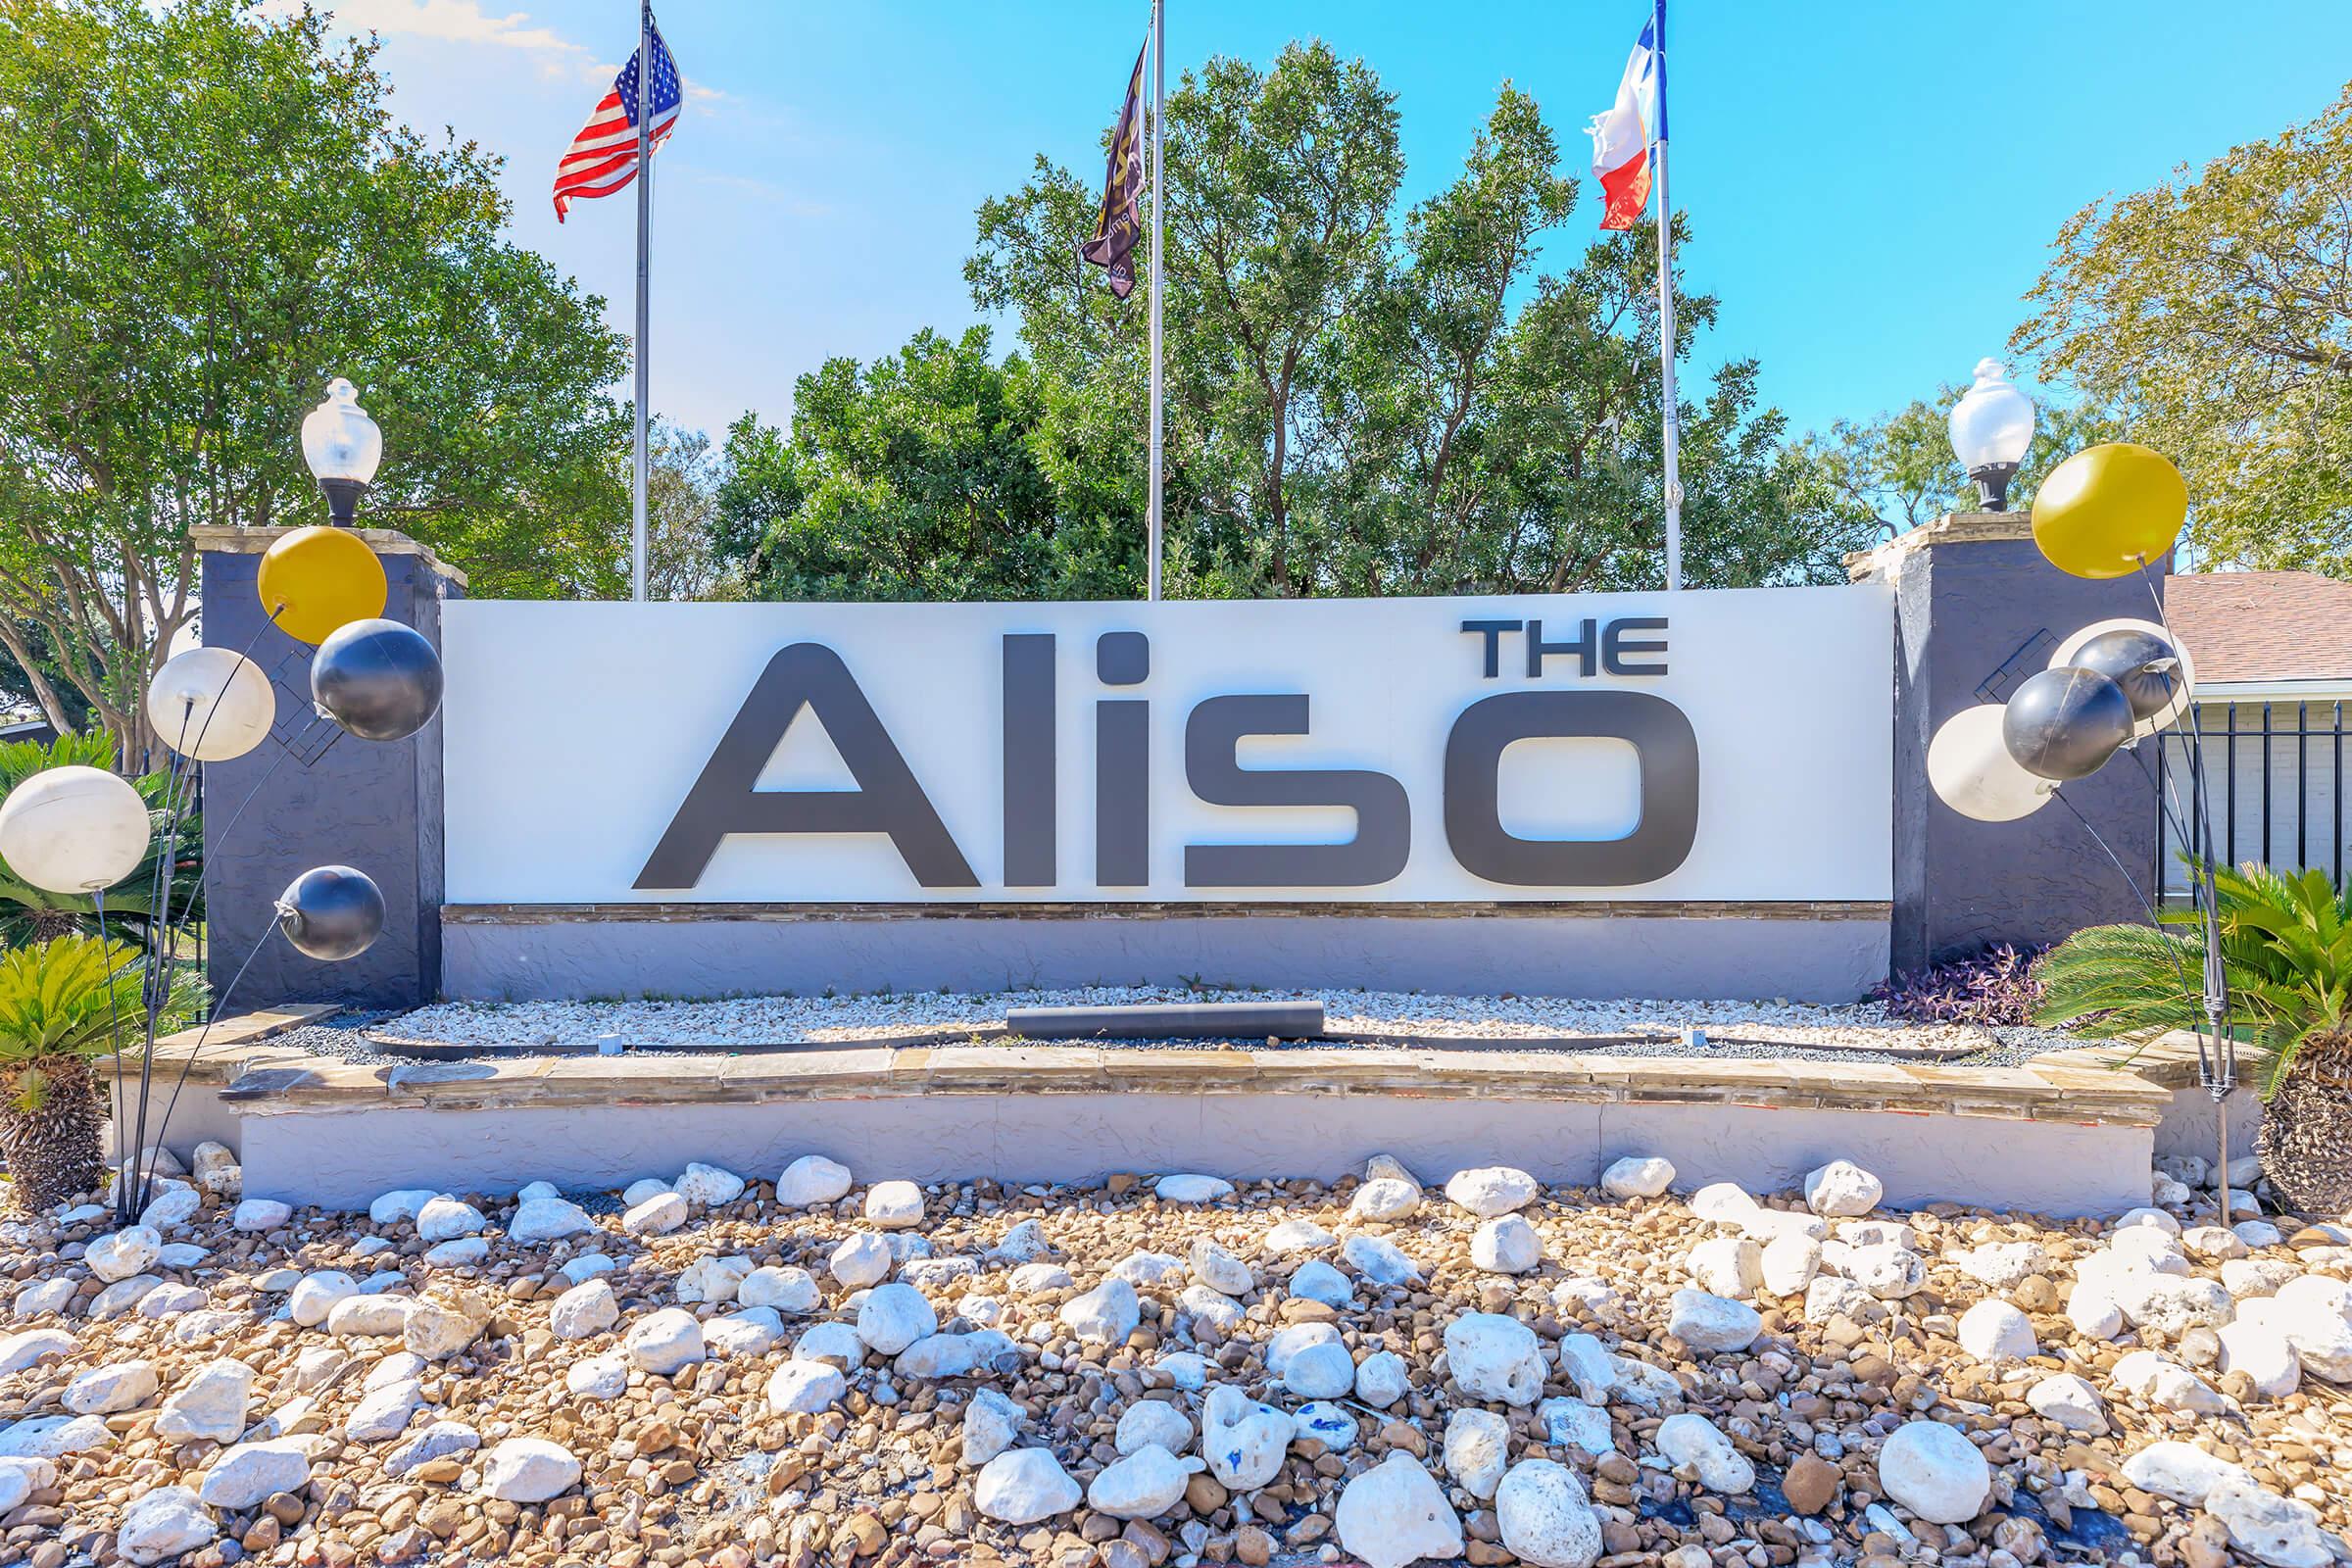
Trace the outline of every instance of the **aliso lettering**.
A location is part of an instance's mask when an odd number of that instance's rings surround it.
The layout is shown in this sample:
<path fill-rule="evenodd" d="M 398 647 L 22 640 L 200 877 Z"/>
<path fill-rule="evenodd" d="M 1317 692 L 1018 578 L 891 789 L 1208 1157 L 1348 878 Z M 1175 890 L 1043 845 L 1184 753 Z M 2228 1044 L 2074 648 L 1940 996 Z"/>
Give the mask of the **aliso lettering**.
<path fill-rule="evenodd" d="M 1445 736 L 1442 812 L 1446 848 L 1464 871 L 1498 886 L 1574 888 L 1634 886 L 1662 879 L 1685 862 L 1696 838 L 1700 757 L 1693 725 L 1678 706 L 1648 691 L 1546 687 L 1500 692 L 1469 703 Z M 728 835 L 885 834 L 922 888 L 973 889 L 983 885 L 845 662 L 832 648 L 806 641 L 783 648 L 768 662 L 636 879 L 637 890 L 693 889 Z M 1185 887 L 1234 889 L 1376 888 L 1403 871 L 1411 844 L 1412 804 L 1399 780 L 1374 769 L 1243 768 L 1237 759 L 1245 738 L 1308 734 L 1311 699 L 1302 693 L 1233 693 L 1198 701 L 1185 718 L 1183 756 L 1186 786 L 1203 803 L 1226 808 L 1346 808 L 1355 819 L 1351 837 L 1332 844 L 1187 843 L 1182 859 Z M 1004 887 L 1049 889 L 1058 884 L 1056 636 L 1023 632 L 1002 637 Z M 1640 813 L 1630 832 L 1607 839 L 1534 839 L 1513 834 L 1501 819 L 1501 756 L 1515 742 L 1544 739 L 1602 739 L 1629 745 L 1638 758 Z M 1464 621 L 1485 680 L 1554 675 L 1550 661 L 1571 661 L 1578 676 L 1659 677 L 1667 672 L 1664 617 L 1626 617 L 1605 622 Z M 1147 887 L 1151 817 L 1149 699 L 1106 695 L 1095 703 L 1096 888 Z M 805 709 L 823 728 L 857 787 L 847 790 L 760 790 L 755 784 L 786 731 Z M 1152 653 L 1144 633 L 1116 630 L 1096 639 L 1097 678 L 1109 693 L 1146 683 Z"/>

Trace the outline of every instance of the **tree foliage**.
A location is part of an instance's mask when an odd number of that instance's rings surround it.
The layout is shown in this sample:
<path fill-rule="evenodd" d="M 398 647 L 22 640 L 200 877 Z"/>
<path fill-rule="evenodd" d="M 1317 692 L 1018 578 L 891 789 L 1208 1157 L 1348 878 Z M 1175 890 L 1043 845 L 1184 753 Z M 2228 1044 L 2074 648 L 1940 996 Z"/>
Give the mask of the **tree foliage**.
<path fill-rule="evenodd" d="M 2309 567 L 2352 575 L 2352 87 L 2322 115 L 2269 141 L 2250 143 L 2150 189 L 2084 207 L 2062 226 L 2050 266 L 2028 298 L 2038 309 L 2015 333 L 2014 346 L 2040 356 L 2044 376 L 2064 376 L 2123 418 L 2132 438 L 2161 450 L 2183 469 L 2194 505 L 2191 539 L 2205 560 L 2263 567 Z"/>
<path fill-rule="evenodd" d="M 717 500 L 720 556 L 738 563 L 761 595 L 782 599 L 946 600 L 1129 596 L 1140 586 L 1139 558 L 1091 490 L 1087 462 L 1050 451 L 1040 377 L 1027 362 L 993 363 L 989 329 L 974 326 L 956 340 L 922 331 L 898 354 L 864 366 L 839 358 L 798 380 L 790 435 L 747 414 L 731 428 Z"/>
<path fill-rule="evenodd" d="M 1812 464 L 1849 520 L 1865 528 L 1894 536 L 1950 513 L 1980 511 L 1984 502 L 1951 448 L 1948 423 L 1951 410 L 1966 389 L 1946 382 L 1932 401 L 1916 399 L 1902 409 L 1868 419 L 1835 421 L 1827 433 L 1809 433 L 1800 444 L 1802 457 Z M 2049 469 L 2085 446 L 2121 438 L 2120 425 L 2103 412 L 2087 406 L 2049 405 L 2037 408 L 2034 438 L 2006 494 L 2009 510 L 2025 513 Z"/>
<path fill-rule="evenodd" d="M 1291 45 L 1269 70 L 1222 57 L 1184 77 L 1168 101 L 1166 305 L 1168 585 L 1172 594 L 1206 597 L 1563 590 L 1653 586 L 1661 579 L 1663 508 L 1654 238 L 1648 231 L 1604 237 L 1556 273 L 1542 270 L 1542 245 L 1574 212 L 1578 190 L 1533 99 L 1505 85 L 1457 176 L 1430 199 L 1401 211 L 1396 107 L 1369 68 L 1316 43 Z M 869 597 L 1130 594 L 1140 587 L 1147 494 L 1147 288 L 1116 302 L 1075 249 L 1094 224 L 1095 184 L 1040 158 L 1023 187 L 983 204 L 966 276 L 978 307 L 1014 319 L 1021 351 L 992 368 L 984 340 L 924 337 L 868 369 L 841 361 L 803 382 L 790 435 L 748 418 L 731 433 L 719 509 L 725 545 L 761 594 Z M 1813 462 L 1784 444 L 1781 415 L 1758 406 L 1754 362 L 1735 360 L 1682 406 L 1687 581 L 1720 586 L 1828 577 L 1860 535 Z M 1713 298 L 1678 293 L 1683 354 L 1717 316 Z"/>
<path fill-rule="evenodd" d="M 386 461 L 367 503 L 368 519 L 401 527 L 467 565 L 478 592 L 522 596 L 614 590 L 626 505 L 613 456 L 626 416 L 602 391 L 624 368 L 622 343 L 601 324 L 601 304 L 501 235 L 509 208 L 496 183 L 497 162 L 472 144 L 426 137 L 392 121 L 370 40 L 335 45 L 318 14 L 258 14 L 231 0 L 0 0 L 0 643 L 29 671 L 38 645 L 135 758 L 147 740 L 138 699 L 172 635 L 193 613 L 194 526 L 300 523 L 324 515 L 295 443 L 300 419 L 334 373 L 351 377 L 385 432 Z M 55 690 L 35 692 L 60 723 L 67 719 Z"/>

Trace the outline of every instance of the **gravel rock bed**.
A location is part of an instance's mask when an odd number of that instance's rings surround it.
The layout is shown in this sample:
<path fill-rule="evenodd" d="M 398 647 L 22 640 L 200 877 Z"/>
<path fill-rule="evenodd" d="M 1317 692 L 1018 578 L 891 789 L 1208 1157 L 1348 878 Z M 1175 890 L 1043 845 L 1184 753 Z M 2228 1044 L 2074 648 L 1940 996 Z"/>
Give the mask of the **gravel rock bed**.
<path fill-rule="evenodd" d="M 634 1049 L 718 1053 L 788 1044 L 851 1044 L 926 1030 L 1002 1024 L 1009 1008 L 1265 1000 L 1269 992 L 1103 987 L 971 995 L 948 993 L 823 998 L 774 997 L 705 1002 L 447 1003 L 367 1024 L 383 1039 L 370 1040 L 349 1027 L 293 1031 L 278 1041 L 348 1060 L 398 1060 L 400 1038 L 487 1051 Z M 2012 1065 L 2080 1043 L 2060 1031 L 1910 1024 L 1889 1018 L 1880 1004 L 1815 1005 L 1775 1002 L 1587 1002 L 1554 998 L 1451 996 L 1335 990 L 1295 994 L 1323 1000 L 1330 1031 L 1403 1031 L 1480 1046 L 1502 1046 L 1514 1040 L 1578 1041 L 1560 1049 L 1592 1054 L 1659 1056 L 1695 1054 L 1679 1034 L 1691 1026 L 1709 1036 L 1704 1053 L 1735 1059 L 1775 1058 L 1885 1061 L 1914 1059 L 1899 1053 L 1927 1048 L 1964 1053 L 1953 1059 L 1968 1065 Z M 1121 1047 L 1198 1047 L 1201 1042 L 1121 1041 Z"/>
<path fill-rule="evenodd" d="M 1090 1187 L 905 1182 L 809 1155 L 752 1180 L 703 1164 L 579 1204 L 540 1185 L 517 1197 L 391 1192 L 365 1217 L 244 1200 L 229 1152 L 205 1145 L 141 1226 L 120 1232 L 95 1204 L 0 1222 L 0 1563 L 56 1568 L 516 1564 L 539 1568 L 1197 1568 L 1197 1564 L 1592 1568 L 2027 1568 L 2082 1561 L 2166 1568 L 2323 1568 L 2352 1559 L 2344 1477 L 2352 1454 L 2352 1228 L 2275 1215 L 2221 1229 L 2202 1161 L 2165 1161 L 2149 1206 L 2114 1223 L 1882 1204 L 1877 1178 L 1842 1160 L 1762 1198 L 1653 1159 L 1621 1159 L 1595 1189 L 1545 1186 L 1509 1167 L 1413 1172 L 1383 1156 L 1336 1183 L 1125 1174 Z"/>

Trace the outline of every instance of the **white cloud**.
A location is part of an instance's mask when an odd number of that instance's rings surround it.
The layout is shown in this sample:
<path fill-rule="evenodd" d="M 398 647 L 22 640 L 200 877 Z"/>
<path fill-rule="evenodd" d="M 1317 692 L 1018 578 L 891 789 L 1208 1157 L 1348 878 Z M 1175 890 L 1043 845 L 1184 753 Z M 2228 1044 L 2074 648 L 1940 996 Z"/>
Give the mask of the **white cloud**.
<path fill-rule="evenodd" d="M 597 66 L 591 50 L 546 25 L 535 23 L 528 12 L 516 11 L 501 14 L 485 11 L 481 0 L 326 0 L 318 8 L 330 13 L 339 28 L 354 33 L 372 31 L 389 38 L 402 37 L 468 46 L 512 49 L 533 56 L 542 74 L 601 74 L 608 82 L 617 68 Z M 268 9 L 293 10 L 292 0 L 272 0 Z"/>

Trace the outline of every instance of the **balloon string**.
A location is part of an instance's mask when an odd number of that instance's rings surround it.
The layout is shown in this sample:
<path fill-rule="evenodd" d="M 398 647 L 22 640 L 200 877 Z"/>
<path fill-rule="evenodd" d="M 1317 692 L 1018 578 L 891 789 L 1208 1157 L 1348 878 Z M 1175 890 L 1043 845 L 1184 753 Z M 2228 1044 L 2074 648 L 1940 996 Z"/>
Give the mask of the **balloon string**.
<path fill-rule="evenodd" d="M 218 1004 L 212 1010 L 183 1062 L 163 1111 L 156 1135 L 157 1145 L 161 1145 L 166 1135 L 172 1112 L 195 1060 L 209 1038 L 210 1031 L 221 1014 L 221 1007 Z M 270 936 L 279 928 L 273 922 L 256 943 L 219 1000 L 221 1004 L 232 995 L 255 959 L 268 945 Z"/>

